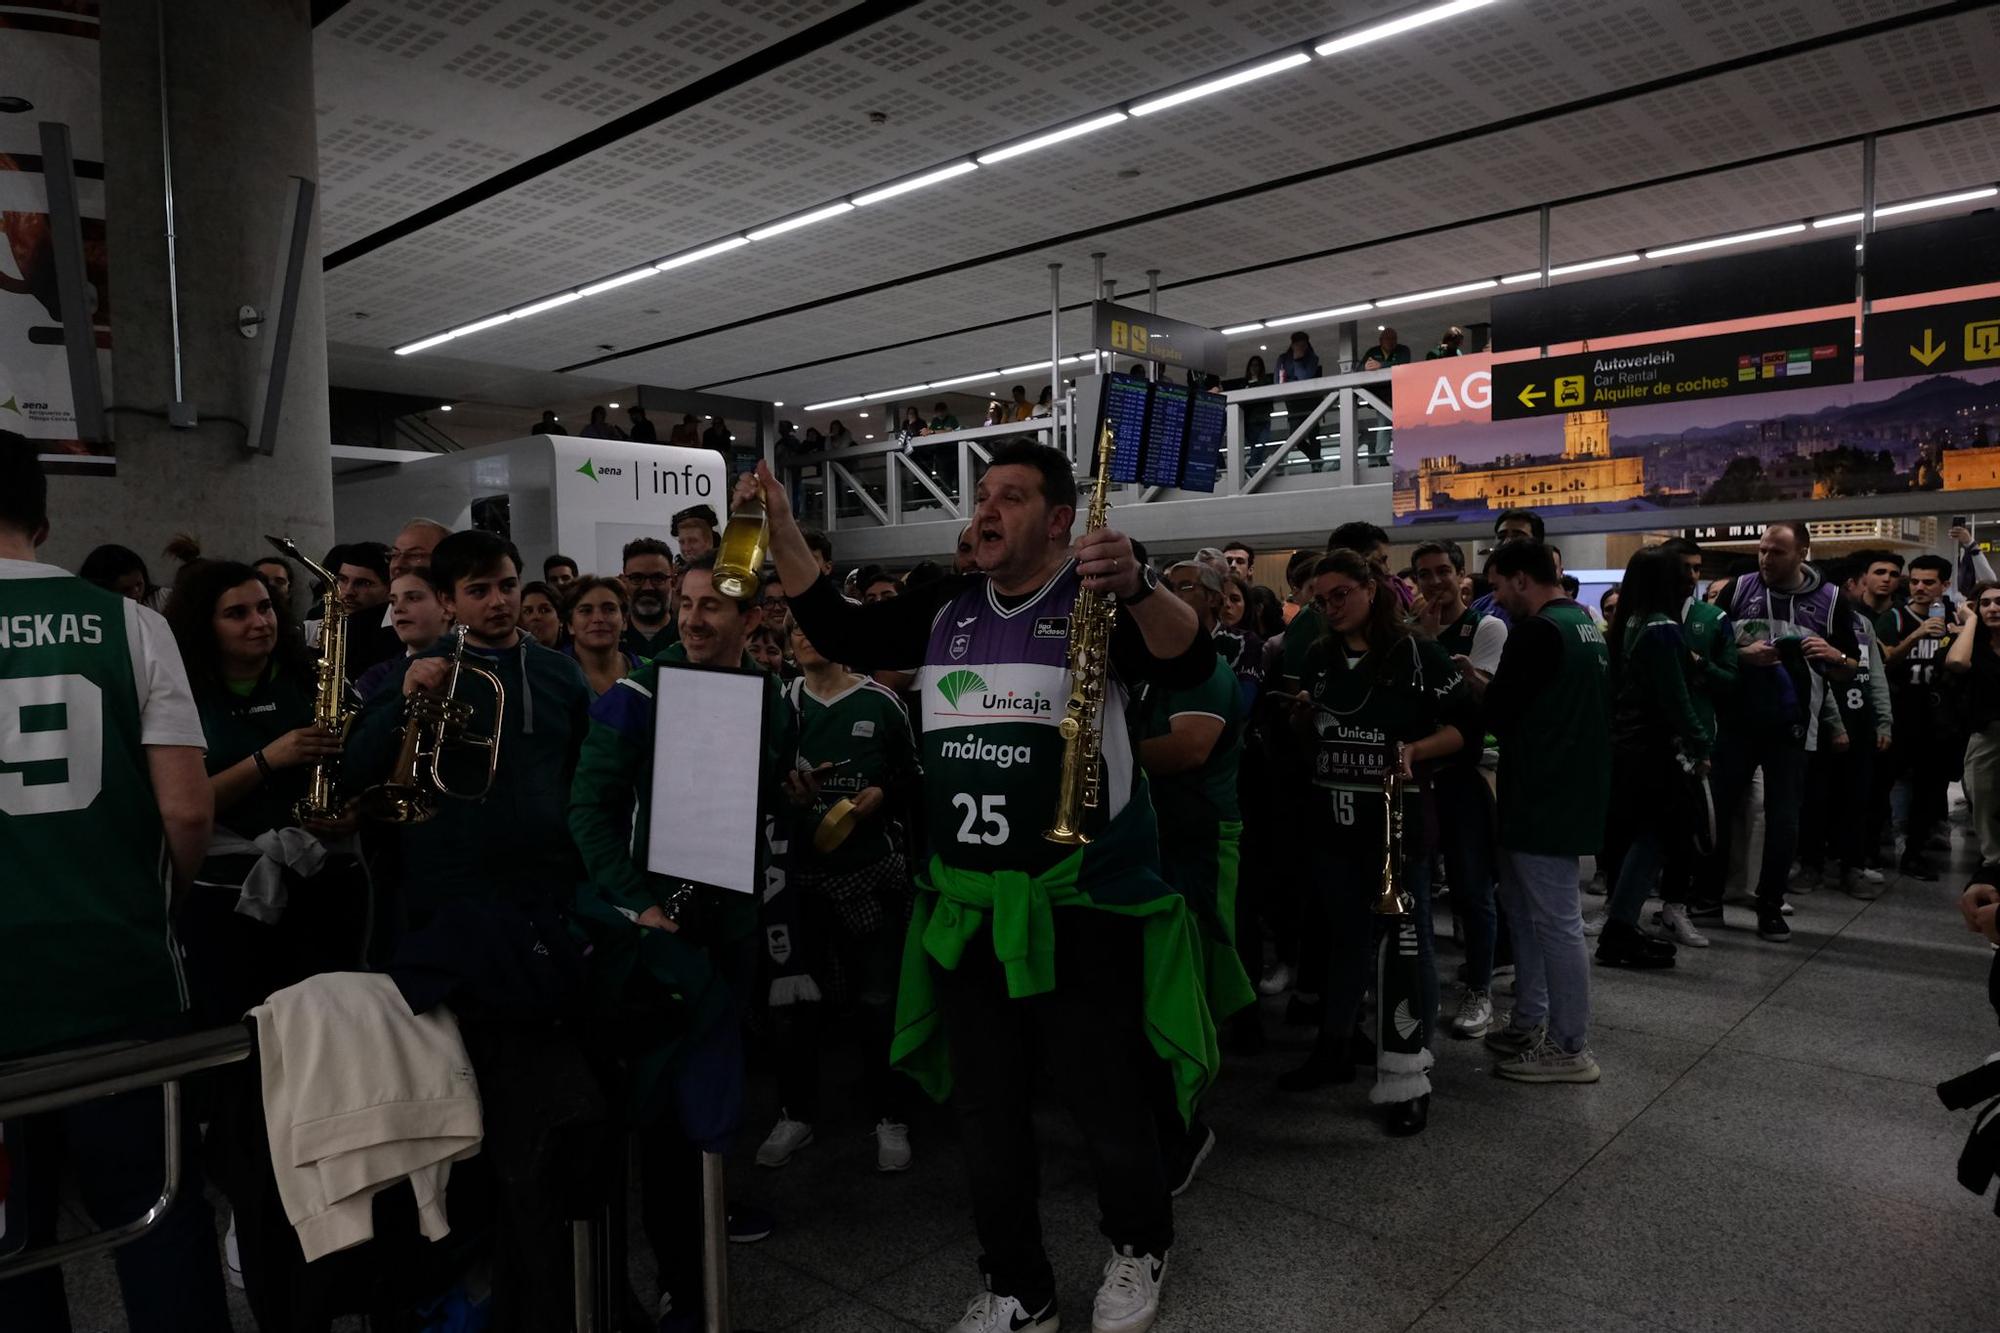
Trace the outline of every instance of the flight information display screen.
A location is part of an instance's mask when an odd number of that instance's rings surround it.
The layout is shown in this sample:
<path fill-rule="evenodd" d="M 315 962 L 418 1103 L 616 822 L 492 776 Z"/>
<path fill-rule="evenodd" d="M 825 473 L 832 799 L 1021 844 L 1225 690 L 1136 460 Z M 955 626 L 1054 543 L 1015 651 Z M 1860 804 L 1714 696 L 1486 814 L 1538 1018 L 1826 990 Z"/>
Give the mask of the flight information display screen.
<path fill-rule="evenodd" d="M 1139 480 L 1146 486 L 1179 487 L 1187 433 L 1187 418 L 1190 390 L 1186 384 L 1159 382 L 1152 385 L 1152 402 L 1147 420 L 1146 451 Z"/>
<path fill-rule="evenodd" d="M 1180 490 L 1210 492 L 1214 491 L 1225 441 L 1227 410 L 1225 397 L 1218 393 L 1195 392 L 1192 398 Z"/>
<path fill-rule="evenodd" d="M 1150 384 L 1141 376 L 1113 372 L 1105 377 L 1104 402 L 1104 420 L 1115 432 L 1115 447 L 1111 467 L 1111 478 L 1115 483 L 1128 484 L 1138 480 L 1144 453 Z"/>

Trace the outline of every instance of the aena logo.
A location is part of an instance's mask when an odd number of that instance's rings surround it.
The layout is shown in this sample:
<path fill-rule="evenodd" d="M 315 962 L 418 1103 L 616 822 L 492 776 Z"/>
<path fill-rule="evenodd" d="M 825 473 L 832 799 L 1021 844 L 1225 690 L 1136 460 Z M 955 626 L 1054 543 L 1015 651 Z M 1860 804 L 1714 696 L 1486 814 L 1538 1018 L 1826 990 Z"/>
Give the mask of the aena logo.
<path fill-rule="evenodd" d="M 969 691 L 985 691 L 988 687 L 986 681 L 977 673 L 967 670 L 958 670 L 946 674 L 938 680 L 937 687 L 940 693 L 953 708 L 957 706 L 961 697 Z"/>
<path fill-rule="evenodd" d="M 595 481 L 599 479 L 594 468 L 594 460 L 586 460 L 576 471 L 581 474 L 591 478 Z"/>

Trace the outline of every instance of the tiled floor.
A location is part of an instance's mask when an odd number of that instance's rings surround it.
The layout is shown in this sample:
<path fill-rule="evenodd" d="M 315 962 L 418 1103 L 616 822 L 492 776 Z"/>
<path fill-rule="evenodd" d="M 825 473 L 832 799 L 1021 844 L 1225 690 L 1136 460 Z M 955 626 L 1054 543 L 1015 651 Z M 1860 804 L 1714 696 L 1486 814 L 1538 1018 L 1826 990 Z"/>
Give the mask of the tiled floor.
<path fill-rule="evenodd" d="M 1283 1028 L 1269 1055 L 1232 1061 L 1207 1110 L 1221 1143 L 1177 1211 L 1178 1239 L 1160 1333 L 1520 1330 L 1817 1330 L 1993 1330 L 2000 1327 L 2000 1220 L 1952 1174 L 1970 1116 L 1943 1111 L 1930 1088 L 2000 1046 L 1984 983 L 1992 951 L 1960 927 L 1951 886 L 1899 880 L 1872 905 L 1827 892 L 1796 896 L 1790 945 L 1760 944 L 1742 907 L 1708 950 L 1683 950 L 1675 970 L 1645 975 L 1594 969 L 1595 1047 L 1606 1076 L 1595 1087 L 1518 1087 L 1497 1082 L 1478 1043 L 1442 1042 L 1430 1130 L 1396 1142 L 1379 1133 L 1360 1086 L 1300 1098 L 1276 1093 L 1272 1077 L 1296 1059 L 1309 1033 Z M 761 1119 L 734 1172 L 732 1194 L 771 1206 L 783 1225 L 767 1242 L 731 1250 L 738 1327 L 773 1333 L 898 1333 L 945 1328 L 976 1286 L 975 1253 L 955 1143 L 943 1114 L 919 1118 L 916 1168 L 901 1177 L 876 1174 L 867 1124 L 856 1113 L 822 1123 L 818 1142 L 780 1172 L 748 1165 Z M 1045 1115 L 1045 1228 L 1069 1328 L 1084 1329 L 1104 1249 L 1085 1165 L 1061 1115 Z M 121 1329 L 106 1264 L 76 1274 L 80 1330 Z M 634 1254 L 635 1281 L 650 1286 L 650 1257 Z"/>

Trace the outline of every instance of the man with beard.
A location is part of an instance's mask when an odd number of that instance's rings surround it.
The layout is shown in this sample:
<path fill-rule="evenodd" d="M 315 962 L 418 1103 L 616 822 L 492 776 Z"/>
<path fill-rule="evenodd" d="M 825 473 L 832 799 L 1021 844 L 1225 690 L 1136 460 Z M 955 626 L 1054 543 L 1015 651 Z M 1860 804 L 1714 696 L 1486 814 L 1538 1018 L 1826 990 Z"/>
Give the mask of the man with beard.
<path fill-rule="evenodd" d="M 655 538 L 638 538 L 623 547 L 622 579 L 630 597 L 630 618 L 620 647 L 647 662 L 679 640 L 671 609 L 675 588 L 675 568 L 673 554 L 667 543 Z"/>

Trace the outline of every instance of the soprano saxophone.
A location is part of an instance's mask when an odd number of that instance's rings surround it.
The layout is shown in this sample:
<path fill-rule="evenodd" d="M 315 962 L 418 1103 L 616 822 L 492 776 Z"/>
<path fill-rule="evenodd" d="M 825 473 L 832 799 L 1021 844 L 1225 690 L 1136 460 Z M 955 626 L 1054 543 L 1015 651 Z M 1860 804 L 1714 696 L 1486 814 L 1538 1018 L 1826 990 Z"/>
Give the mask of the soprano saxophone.
<path fill-rule="evenodd" d="M 1080 589 L 1071 612 L 1068 646 L 1069 693 L 1064 716 L 1057 727 L 1064 744 L 1055 819 L 1044 835 L 1050 842 L 1079 846 L 1091 840 L 1083 830 L 1084 810 L 1097 808 L 1100 800 L 1100 748 L 1116 602 L 1111 595 L 1086 588 Z M 1112 457 L 1116 446 L 1114 430 L 1107 420 L 1097 444 L 1096 474 L 1084 532 L 1096 532 L 1106 526 Z"/>
<path fill-rule="evenodd" d="M 346 666 L 348 650 L 349 608 L 340 592 L 338 577 L 304 554 L 289 537 L 267 536 L 266 540 L 283 554 L 305 568 L 325 585 L 324 611 L 316 672 L 313 712 L 315 724 L 343 739 L 353 716 L 347 700 Z M 338 820 L 346 811 L 336 794 L 339 756 L 328 756 L 317 761 L 312 768 L 307 795 L 293 805 L 293 815 L 301 822 Z"/>

